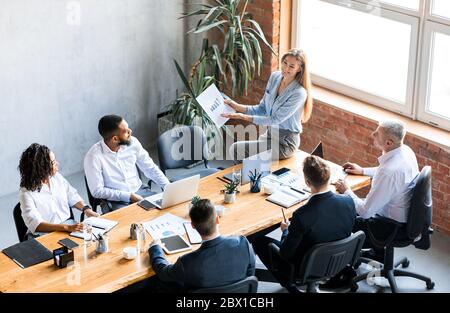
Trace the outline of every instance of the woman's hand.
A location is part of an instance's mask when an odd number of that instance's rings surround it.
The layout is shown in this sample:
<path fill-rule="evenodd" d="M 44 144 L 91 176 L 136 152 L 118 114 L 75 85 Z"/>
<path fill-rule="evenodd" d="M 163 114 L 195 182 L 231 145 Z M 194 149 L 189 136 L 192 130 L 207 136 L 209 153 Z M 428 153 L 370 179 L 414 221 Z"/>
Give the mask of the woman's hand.
<path fill-rule="evenodd" d="M 229 99 L 225 99 L 227 100 L 224 100 L 224 103 L 232 108 L 237 111 L 238 109 L 239 104 L 233 100 Z"/>
<path fill-rule="evenodd" d="M 82 232 L 83 230 L 83 224 L 81 223 L 76 223 L 78 224 L 70 225 L 63 225 L 65 226 L 65 230 L 68 232 Z"/>
<path fill-rule="evenodd" d="M 88 209 L 84 211 L 85 215 L 88 217 L 98 217 L 99 215 L 99 214 L 95 212 L 91 209 Z"/>
<path fill-rule="evenodd" d="M 224 113 L 220 115 L 226 118 L 240 120 L 251 122 L 252 122 L 252 117 L 241 113 Z"/>

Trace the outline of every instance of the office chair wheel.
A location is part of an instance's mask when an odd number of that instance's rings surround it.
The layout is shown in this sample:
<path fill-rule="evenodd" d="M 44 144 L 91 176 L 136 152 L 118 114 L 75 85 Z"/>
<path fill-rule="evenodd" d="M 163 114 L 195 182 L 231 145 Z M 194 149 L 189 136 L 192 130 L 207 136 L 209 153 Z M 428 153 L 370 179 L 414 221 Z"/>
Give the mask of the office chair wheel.
<path fill-rule="evenodd" d="M 435 285 L 435 283 L 433 282 L 429 282 L 431 283 L 427 283 L 427 290 L 431 290 L 434 289 Z"/>
<path fill-rule="evenodd" d="M 402 263 L 402 268 L 408 268 L 410 264 L 410 261 L 408 260 L 405 261 L 407 262 Z"/>

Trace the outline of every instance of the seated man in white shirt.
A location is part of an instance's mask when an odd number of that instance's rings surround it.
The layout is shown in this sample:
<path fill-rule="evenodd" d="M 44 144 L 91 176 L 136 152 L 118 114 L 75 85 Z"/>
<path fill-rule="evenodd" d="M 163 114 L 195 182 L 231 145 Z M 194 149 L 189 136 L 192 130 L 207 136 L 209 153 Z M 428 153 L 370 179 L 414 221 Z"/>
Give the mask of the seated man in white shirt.
<path fill-rule="evenodd" d="M 395 221 L 404 226 L 407 220 L 415 179 L 419 173 L 417 159 L 411 148 L 403 144 L 406 131 L 403 122 L 391 120 L 380 123 L 376 131 L 372 134 L 374 146 L 382 151 L 382 155 L 378 158 L 380 166 L 373 168 L 363 168 L 356 164 L 350 163 L 345 164 L 344 167 L 347 173 L 357 175 L 365 175 L 373 177 L 370 191 L 365 199 L 361 199 L 353 193 L 344 181 L 339 181 L 336 185 L 336 189 L 340 192 L 350 195 L 355 202 L 356 210 L 360 217 L 356 221 L 354 231 L 361 230 L 367 232 L 369 226 L 376 239 L 383 241 L 393 233 L 393 225 L 386 222 L 386 218 Z M 365 248 L 374 248 L 367 235 Z M 377 260 L 382 260 L 383 251 L 375 251 Z M 407 228 L 402 227 L 400 233 Z M 397 237 L 402 235 L 398 233 Z"/>
<path fill-rule="evenodd" d="M 85 157 L 84 162 L 84 168 L 90 192 L 96 198 L 104 200 L 101 205 L 103 214 L 139 201 L 155 193 L 148 186 L 144 186 L 139 176 L 138 169 L 142 171 L 144 175 L 163 188 L 169 181 L 167 178 L 149 156 L 148 152 L 144 149 L 138 139 L 131 136 L 132 132 L 127 123 L 122 117 L 115 115 L 108 115 L 101 118 L 98 125 L 99 132 L 103 139 L 92 146 Z"/>
<path fill-rule="evenodd" d="M 83 230 L 83 225 L 70 219 L 71 216 L 70 207 L 74 207 L 84 212 L 87 217 L 94 216 L 99 216 L 89 206 L 85 205 L 83 200 L 78 193 L 58 171 L 58 164 L 52 151 L 46 146 L 34 143 L 23 152 L 19 164 L 19 168 L 21 179 L 19 197 L 23 220 L 28 229 L 27 234 L 27 238 L 36 237 L 45 233 L 55 231 L 63 231 L 70 232 Z"/>

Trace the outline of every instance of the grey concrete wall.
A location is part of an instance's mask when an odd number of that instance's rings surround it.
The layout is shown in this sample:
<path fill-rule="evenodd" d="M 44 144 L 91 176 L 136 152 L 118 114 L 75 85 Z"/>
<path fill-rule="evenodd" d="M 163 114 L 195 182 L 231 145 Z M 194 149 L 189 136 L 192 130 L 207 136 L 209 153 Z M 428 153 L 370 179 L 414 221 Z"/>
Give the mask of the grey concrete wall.
<path fill-rule="evenodd" d="M 53 0 L 0 0 L 0 161 L 2 172 L 0 183 L 0 197 L 18 191 L 19 179 L 17 168 L 20 155 L 25 148 L 34 142 L 48 145 L 54 152 L 60 164 L 62 175 L 68 175 L 81 171 L 83 158 L 90 146 L 100 139 L 97 130 L 98 119 L 105 114 L 115 113 L 125 117 L 144 146 L 151 146 L 157 135 L 156 115 L 160 112 L 160 108 L 175 98 L 176 90 L 183 88 L 172 62 L 175 57 L 187 69 L 198 54 L 201 38 L 185 35 L 188 26 L 186 22 L 178 19 L 179 13 L 185 10 L 185 0 L 85 0 L 75 1 Z"/>

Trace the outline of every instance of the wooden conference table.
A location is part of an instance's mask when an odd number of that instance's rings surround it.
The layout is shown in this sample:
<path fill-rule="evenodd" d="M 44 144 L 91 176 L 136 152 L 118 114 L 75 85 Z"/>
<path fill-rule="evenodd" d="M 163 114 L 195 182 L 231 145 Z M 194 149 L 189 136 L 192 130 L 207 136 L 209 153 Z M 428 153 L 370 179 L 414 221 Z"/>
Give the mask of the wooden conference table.
<path fill-rule="evenodd" d="M 85 247 L 82 239 L 70 237 L 81 245 L 74 250 L 75 256 L 75 264 L 63 269 L 56 268 L 51 260 L 25 269 L 21 268 L 6 256 L 0 252 L 0 292 L 112 292 L 155 275 L 150 266 L 148 252 L 142 252 L 135 260 L 127 260 L 122 257 L 122 249 L 127 246 L 136 246 L 136 241 L 129 238 L 131 224 L 137 222 L 144 222 L 170 212 L 188 220 L 188 203 L 181 204 L 164 210 L 156 210 L 146 211 L 134 204 L 103 216 L 105 218 L 118 221 L 118 225 L 109 232 L 109 253 L 99 254 L 95 253 L 95 243 Z M 220 231 L 222 235 L 250 235 L 281 222 L 283 218 L 278 206 L 265 200 L 267 196 L 262 193 L 253 194 L 249 192 L 249 185 L 240 186 L 240 191 L 234 204 L 225 204 L 226 210 L 220 222 Z M 221 191 L 225 183 L 217 178 L 242 166 L 238 165 L 204 178 L 200 182 L 198 193 L 200 197 L 211 199 L 214 204 L 223 204 L 224 195 Z M 274 162 L 272 170 L 282 167 L 287 167 L 297 173 L 301 168 L 301 162 L 307 154 L 300 151 L 294 157 L 278 162 Z M 55 232 L 38 238 L 40 242 L 50 250 L 59 248 L 58 240 L 68 237 L 67 233 Z M 354 190 L 360 189 L 370 184 L 370 178 L 362 176 L 348 176 L 347 181 L 350 187 Z M 285 211 L 286 216 L 290 218 L 292 214 L 300 205 L 295 205 Z M 167 256 L 173 264 L 182 253 Z M 147 232 L 146 247 L 152 239 Z M 195 244 L 194 249 L 200 246 Z"/>

